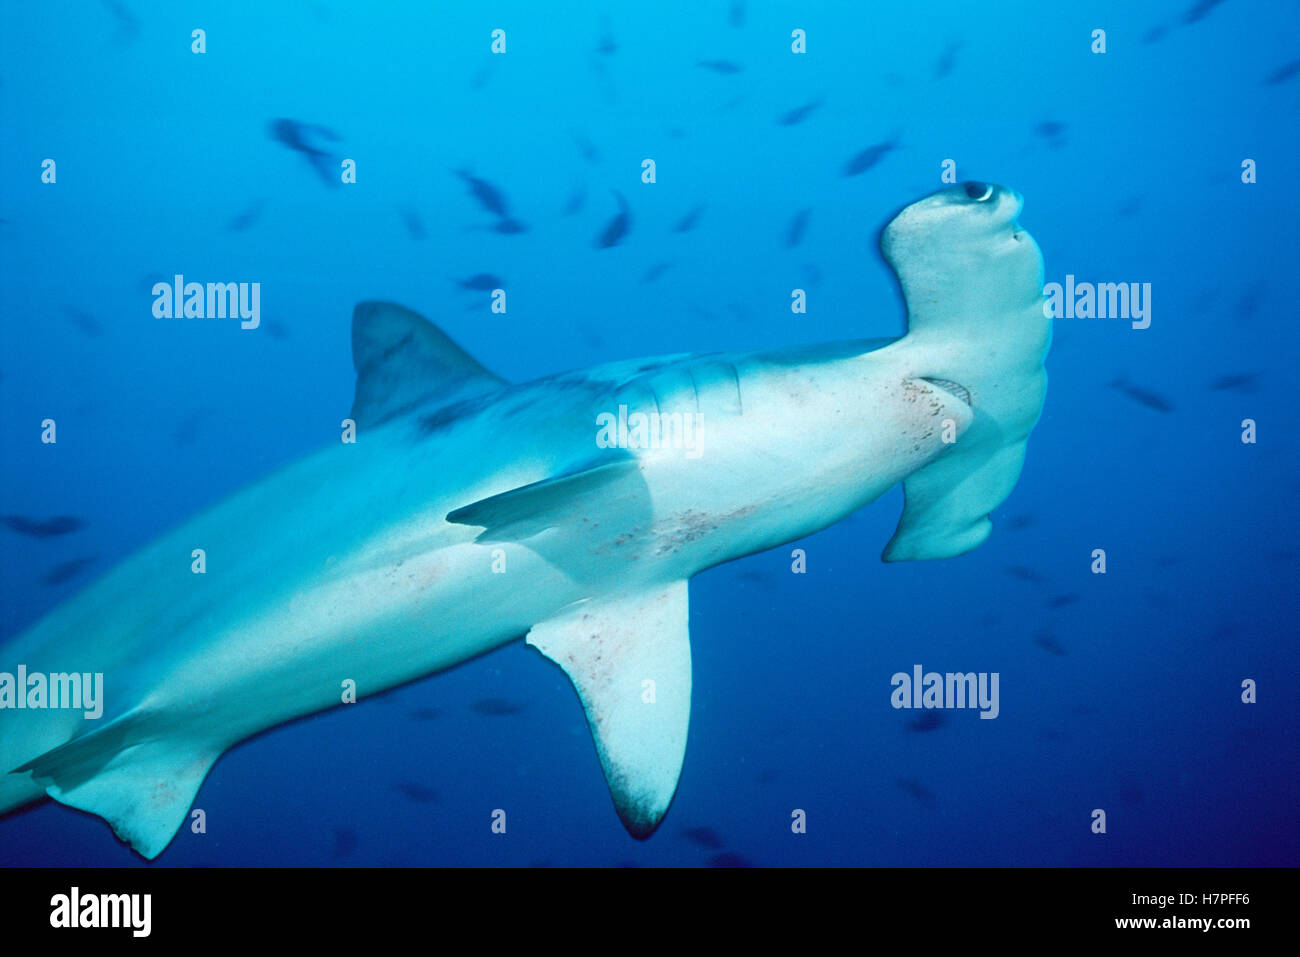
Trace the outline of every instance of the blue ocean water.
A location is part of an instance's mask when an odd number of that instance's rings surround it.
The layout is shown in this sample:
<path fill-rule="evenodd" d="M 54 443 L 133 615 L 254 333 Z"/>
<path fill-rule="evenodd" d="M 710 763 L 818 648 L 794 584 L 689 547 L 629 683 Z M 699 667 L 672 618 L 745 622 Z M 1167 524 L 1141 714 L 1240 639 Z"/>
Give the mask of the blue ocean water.
<path fill-rule="evenodd" d="M 694 692 L 689 745 L 677 797 L 660 830 L 645 843 L 629 838 L 614 813 L 580 706 L 565 675 L 522 641 L 388 694 L 272 729 L 221 757 L 198 794 L 207 833 L 183 829 L 154 865 L 1273 865 L 1299 862 L 1295 593 L 1298 562 L 1294 312 L 1298 213 L 1296 6 L 1267 0 L 1157 3 L 734 3 L 545 6 L 523 3 L 7 3 L 0 14 L 0 257 L 5 305 L 0 344 L 0 514 L 82 517 L 83 529 L 44 537 L 0 526 L 0 643 L 9 640 L 123 558 L 205 506 L 337 437 L 354 389 L 348 325 L 354 303 L 381 297 L 421 311 L 491 369 L 516 382 L 620 358 L 681 352 L 746 351 L 906 331 L 897 284 L 876 249 L 880 228 L 902 207 L 939 187 L 946 159 L 961 178 L 1005 183 L 1026 197 L 1021 222 L 1044 250 L 1047 282 L 1150 282 L 1150 327 L 1113 319 L 1057 319 L 1047 401 L 1020 479 L 984 545 L 960 559 L 885 565 L 878 559 L 903 507 L 900 489 L 814 537 L 702 573 L 690 585 Z M 0 865 L 144 865 L 98 818 L 50 802 L 0 819 Z M 938 723 L 890 707 L 891 676 L 914 667 L 1000 674 L 1000 716 L 941 711 Z M 260 281 L 262 325 L 154 318 L 152 286 L 179 273 L 199 281 Z M 462 170 L 505 195 L 514 232 L 472 195 Z M 509 311 L 493 315 L 485 293 L 458 284 L 481 273 L 505 279 Z M 617 246 L 598 248 L 624 197 L 631 229 Z M 270 133 L 278 118 L 292 119 L 300 150 Z M 354 158 L 355 184 L 322 174 Z M 39 442 L 44 418 L 58 420 L 58 445 Z M 790 312 L 794 287 L 807 290 L 807 314 Z M 791 574 L 791 549 L 806 551 L 807 573 Z M 496 808 L 509 813 L 505 836 L 489 828 Z M 1243 680 L 1257 682 L 1258 703 L 1241 702 Z M 1093 809 L 1106 810 L 1107 833 L 1092 833 Z M 792 833 L 792 810 L 806 812 L 807 833 Z M 1257 442 L 1242 443 L 1243 419 L 1256 421 Z"/>

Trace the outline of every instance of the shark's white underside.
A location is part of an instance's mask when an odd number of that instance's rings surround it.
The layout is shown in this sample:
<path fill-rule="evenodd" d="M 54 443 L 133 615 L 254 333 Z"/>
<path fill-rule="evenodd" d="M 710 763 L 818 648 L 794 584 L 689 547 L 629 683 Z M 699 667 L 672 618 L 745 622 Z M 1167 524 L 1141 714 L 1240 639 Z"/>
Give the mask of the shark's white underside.
<path fill-rule="evenodd" d="M 339 704 L 346 678 L 362 696 L 444 669 L 522 635 L 570 674 L 588 717 L 617 810 L 631 833 L 644 837 L 659 823 L 675 792 L 685 747 L 691 691 L 686 582 L 702 569 L 819 531 L 904 481 L 907 507 L 885 559 L 941 558 L 970 550 L 989 534 L 988 513 L 1010 493 L 1042 405 L 1050 327 L 1041 310 L 1042 262 L 1033 240 L 1015 224 L 1021 201 L 1011 190 L 967 186 L 938 193 L 907 208 L 887 227 L 881 245 L 900 278 L 909 310 L 909 334 L 891 343 L 865 340 L 769 354 L 680 356 L 615 363 L 512 387 L 489 374 L 429 323 L 395 305 L 363 303 L 354 316 L 358 441 L 325 449 L 238 493 L 140 551 L 0 650 L 0 671 L 104 673 L 106 714 L 94 722 L 71 710 L 0 710 L 0 812 L 47 795 L 100 815 L 141 854 L 154 858 L 170 842 L 214 760 L 231 745 L 267 727 Z M 596 444 L 598 414 L 630 411 L 700 414 L 699 457 L 675 449 L 603 449 Z M 206 574 L 190 572 L 194 548 L 206 550 Z M 943 442 L 945 421 L 958 439 Z"/>

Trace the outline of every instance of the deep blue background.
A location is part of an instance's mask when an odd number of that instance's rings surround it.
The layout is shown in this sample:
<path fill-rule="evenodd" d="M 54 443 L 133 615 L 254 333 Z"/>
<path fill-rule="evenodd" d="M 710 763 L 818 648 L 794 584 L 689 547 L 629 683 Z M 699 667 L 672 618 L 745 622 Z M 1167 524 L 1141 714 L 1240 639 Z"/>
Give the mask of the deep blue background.
<path fill-rule="evenodd" d="M 660 832 L 644 844 L 628 838 L 613 812 L 579 705 L 563 673 L 522 642 L 378 699 L 278 728 L 224 755 L 199 793 L 209 833 L 182 831 L 157 864 L 700 864 L 723 852 L 759 864 L 1297 864 L 1297 823 L 1296 464 L 1297 77 L 1266 82 L 1296 55 L 1293 3 L 1080 3 L 1061 13 L 1040 2 L 852 4 L 617 4 L 604 11 L 521 3 L 6 3 L 0 16 L 0 246 L 4 305 L 0 360 L 0 513 L 85 516 L 77 534 L 37 540 L 0 528 L 3 641 L 157 534 L 268 470 L 332 440 L 352 398 L 349 315 L 359 299 L 390 298 L 422 311 L 495 371 L 517 381 L 612 359 L 682 351 L 747 350 L 904 331 L 901 302 L 876 246 L 879 229 L 898 208 L 939 187 L 940 162 L 955 158 L 960 176 L 1014 185 L 1051 280 L 1152 282 L 1152 327 L 1096 319 L 1057 322 L 1047 403 L 1020 481 L 984 547 L 956 560 L 893 566 L 878 561 L 902 507 L 899 491 L 807 542 L 808 574 L 790 574 L 789 546 L 705 573 L 691 584 L 695 703 L 681 788 Z M 99 819 L 51 803 L 0 820 L 0 864 L 139 864 Z M 955 712 L 924 733 L 889 706 L 889 675 L 912 667 L 1001 673 L 1001 717 Z M 263 328 L 153 318 L 149 286 L 178 272 L 199 281 L 261 281 Z M 276 116 L 329 126 L 358 165 L 359 183 L 331 189 L 266 131 Z M 452 171 L 466 166 L 501 187 L 528 233 L 497 235 Z M 483 271 L 506 277 L 510 312 L 500 317 L 451 281 Z M 633 232 L 615 249 L 592 248 L 614 210 L 613 188 L 630 200 Z M 894 138 L 898 147 L 862 176 L 844 177 L 844 163 L 867 146 Z M 95 556 L 83 578 L 52 587 L 41 580 L 60 561 Z M 1164 397 L 1173 411 L 1152 410 L 1111 384 L 1118 378 Z M 812 209 L 804 242 L 786 249 L 786 226 L 799 209 Z M 469 706 L 487 696 L 517 704 L 518 714 L 482 715 Z M 800 125 L 779 125 L 781 114 L 815 100 L 822 104 Z M 37 440 L 45 416 L 59 420 L 57 447 Z M 693 232 L 671 227 L 697 204 L 706 207 Z M 793 287 L 809 290 L 808 315 L 789 312 Z M 1259 704 L 1239 703 L 1244 677 L 1259 681 Z M 489 813 L 508 810 L 508 836 L 490 834 Z M 1107 809 L 1109 834 L 1090 834 L 1090 811 Z M 808 834 L 790 834 L 791 808 L 808 811 Z M 1089 574 L 1090 551 L 1108 552 L 1109 574 Z M 508 54 L 491 56 L 489 32 L 507 30 Z M 808 54 L 789 53 L 792 28 L 807 30 Z M 43 158 L 57 159 L 57 185 L 39 183 Z M 1239 442 L 1245 417 L 1258 420 L 1259 444 Z M 1253 376 L 1242 388 L 1210 388 L 1229 373 Z M 644 157 L 658 161 L 658 183 L 639 182 Z M 207 30 L 207 54 L 190 53 L 192 28 Z M 1239 182 L 1245 157 L 1258 161 L 1258 184 Z M 1107 30 L 1107 53 L 1090 53 L 1092 29 Z M 723 75 L 697 61 L 733 61 L 744 70 Z M 261 215 L 242 232 L 229 223 L 251 207 Z"/>

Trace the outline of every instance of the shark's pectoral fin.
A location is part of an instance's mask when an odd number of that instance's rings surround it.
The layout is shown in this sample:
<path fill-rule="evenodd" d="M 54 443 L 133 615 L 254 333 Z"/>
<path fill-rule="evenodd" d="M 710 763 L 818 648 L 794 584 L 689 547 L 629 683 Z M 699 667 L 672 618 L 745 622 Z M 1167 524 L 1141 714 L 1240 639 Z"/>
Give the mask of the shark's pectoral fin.
<path fill-rule="evenodd" d="M 583 704 L 616 809 L 627 830 L 638 839 L 651 835 L 672 802 L 683 762 L 690 714 L 691 676 L 686 581 L 681 581 L 637 593 L 579 604 L 561 616 L 534 626 L 526 640 L 567 671 Z"/>
<path fill-rule="evenodd" d="M 12 772 L 27 773 L 56 801 L 101 816 L 111 825 L 118 837 L 147 859 L 154 859 L 167 847 L 184 820 L 203 781 L 222 749 L 207 742 L 194 742 L 183 737 L 159 736 L 156 721 L 148 712 L 130 712 L 37 757 Z"/>
<path fill-rule="evenodd" d="M 646 513 L 646 490 L 636 458 L 623 453 L 584 464 L 558 475 L 482 499 L 451 511 L 445 518 L 448 522 L 485 528 L 476 540 L 480 542 L 521 541 L 550 528 L 560 526 L 568 528 L 584 521 L 595 522 L 606 512 L 621 510 L 629 517 Z"/>
<path fill-rule="evenodd" d="M 360 426 L 374 426 L 432 400 L 455 402 L 501 388 L 505 383 L 470 356 L 436 326 L 418 314 L 399 305 L 382 302 L 362 302 L 355 307 L 352 328 L 353 358 L 357 376 L 355 396 L 351 416 Z"/>

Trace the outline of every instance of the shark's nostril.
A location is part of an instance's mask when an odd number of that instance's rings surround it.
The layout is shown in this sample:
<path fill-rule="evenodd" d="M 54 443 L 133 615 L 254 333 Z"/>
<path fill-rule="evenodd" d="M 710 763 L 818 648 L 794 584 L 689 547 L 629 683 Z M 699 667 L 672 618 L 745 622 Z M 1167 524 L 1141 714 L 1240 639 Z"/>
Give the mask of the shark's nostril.
<path fill-rule="evenodd" d="M 950 380 L 940 378 L 922 377 L 922 380 L 943 390 L 950 393 L 959 399 L 969 407 L 973 407 L 970 391 L 960 384 Z"/>

